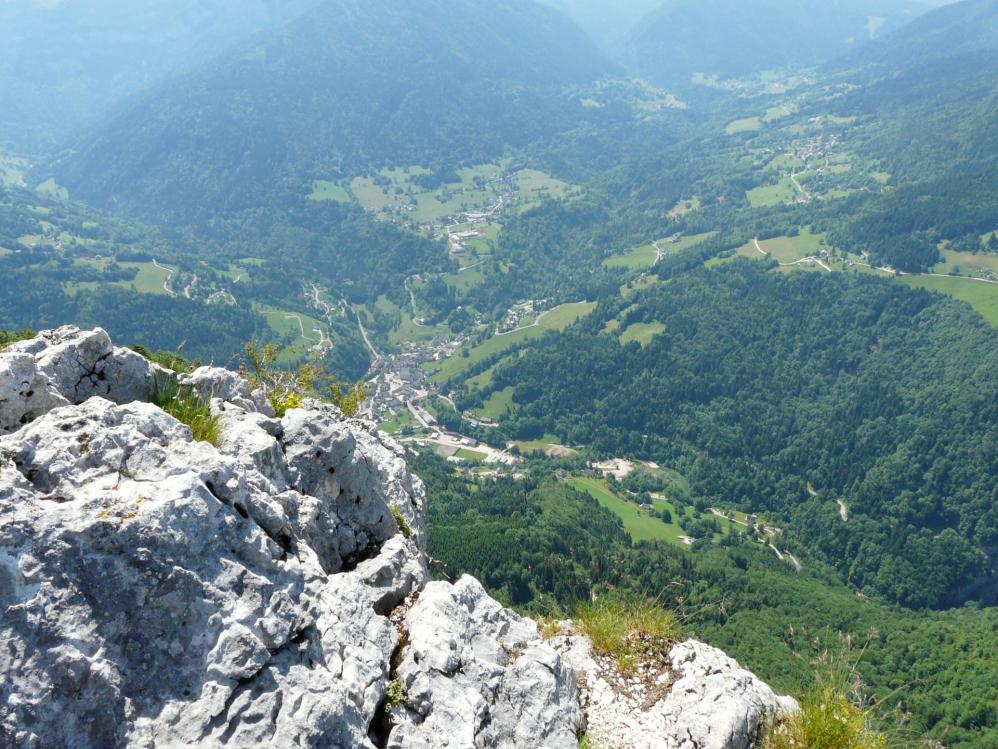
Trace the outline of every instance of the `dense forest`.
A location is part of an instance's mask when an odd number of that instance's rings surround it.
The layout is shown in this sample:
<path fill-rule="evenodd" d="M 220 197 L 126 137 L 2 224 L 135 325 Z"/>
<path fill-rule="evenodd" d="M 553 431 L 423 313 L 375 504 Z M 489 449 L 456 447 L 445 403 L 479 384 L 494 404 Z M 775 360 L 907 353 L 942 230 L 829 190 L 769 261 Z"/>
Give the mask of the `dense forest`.
<path fill-rule="evenodd" d="M 808 684 L 813 677 L 810 660 L 828 651 L 857 665 L 859 673 L 880 704 L 876 714 L 904 747 L 925 736 L 941 739 L 950 747 L 990 746 L 998 737 L 990 663 L 998 656 L 998 610 L 971 607 L 945 612 L 916 612 L 867 602 L 839 582 L 834 572 L 817 563 L 798 574 L 756 544 L 730 536 L 720 545 L 698 544 L 690 551 L 667 544 L 645 542 L 632 546 L 619 521 L 593 499 L 550 477 L 557 465 L 538 464 L 522 481 L 505 480 L 478 482 L 456 475 L 450 464 L 430 455 L 414 460 L 413 468 L 425 480 L 430 498 L 430 555 L 441 562 L 435 573 L 453 578 L 464 571 L 478 576 L 502 601 L 538 616 L 565 616 L 594 592 L 615 586 L 650 595 L 681 612 L 689 631 L 718 644 L 779 689 L 791 691 Z"/>
<path fill-rule="evenodd" d="M 960 305 L 868 277 L 772 274 L 759 264 L 744 261 L 719 269 L 688 272 L 629 300 L 602 300 L 599 310 L 561 337 L 554 337 L 494 373 L 489 392 L 512 386 L 516 411 L 507 426 L 516 437 L 531 439 L 548 432 L 608 454 L 627 453 L 678 467 L 709 502 L 774 514 L 790 526 L 802 550 L 835 566 L 849 583 L 908 606 L 938 606 L 960 596 L 960 585 L 990 570 L 982 549 L 996 549 L 998 385 L 990 374 L 998 365 L 998 334 Z M 603 332 L 612 319 L 621 326 L 658 325 L 660 330 L 645 346 Z M 840 521 L 836 499 L 849 506 L 849 523 Z"/>

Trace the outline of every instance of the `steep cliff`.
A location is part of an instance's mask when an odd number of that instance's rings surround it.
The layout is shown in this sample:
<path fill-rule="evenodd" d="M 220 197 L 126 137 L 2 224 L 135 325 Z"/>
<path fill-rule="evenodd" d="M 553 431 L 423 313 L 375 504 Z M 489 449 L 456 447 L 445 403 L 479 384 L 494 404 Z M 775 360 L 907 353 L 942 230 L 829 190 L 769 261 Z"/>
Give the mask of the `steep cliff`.
<path fill-rule="evenodd" d="M 585 728 L 577 670 L 598 745 L 745 749 L 780 710 L 794 708 L 718 652 L 692 642 L 674 648 L 661 691 L 649 705 L 617 696 L 578 637 L 545 642 L 534 623 L 500 606 L 469 576 L 454 584 L 428 581 L 423 484 L 406 470 L 403 449 L 366 423 L 347 419 L 333 406 L 313 400 L 277 419 L 267 400 L 231 371 L 207 367 L 178 377 L 127 349 L 115 348 L 104 331 L 62 328 L 13 345 L 0 354 L 0 648 L 0 747 L 50 747 L 576 747 Z M 220 428 L 217 446 L 194 440 L 190 429 L 150 402 L 156 391 L 180 384 L 209 398 Z"/>

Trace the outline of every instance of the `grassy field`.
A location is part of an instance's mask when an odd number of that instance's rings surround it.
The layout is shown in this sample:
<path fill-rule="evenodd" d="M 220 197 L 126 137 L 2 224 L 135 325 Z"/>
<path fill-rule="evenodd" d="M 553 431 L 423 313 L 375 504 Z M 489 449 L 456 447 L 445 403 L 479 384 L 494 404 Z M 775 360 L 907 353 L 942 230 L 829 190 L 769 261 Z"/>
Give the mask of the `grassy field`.
<path fill-rule="evenodd" d="M 546 434 L 537 440 L 517 441 L 513 444 L 523 453 L 547 453 L 552 449 L 574 453 L 575 451 L 561 444 L 558 437 L 554 435 Z"/>
<path fill-rule="evenodd" d="M 824 233 L 814 234 L 807 227 L 800 231 L 799 235 L 792 237 L 783 236 L 765 240 L 760 240 L 759 244 L 763 250 L 779 262 L 792 262 L 799 259 L 815 255 L 822 248 L 825 237 Z M 736 254 L 753 259 L 761 259 L 765 257 L 757 251 L 754 242 L 750 241 L 740 248 Z"/>
<path fill-rule="evenodd" d="M 513 176 L 522 197 L 528 201 L 543 197 L 548 197 L 556 199 L 562 199 L 577 191 L 578 188 L 555 178 L 542 171 L 531 169 L 523 169 Z"/>
<path fill-rule="evenodd" d="M 474 410 L 479 416 L 497 421 L 501 419 L 511 412 L 514 406 L 513 397 L 514 388 L 511 386 L 495 392 L 494 391 L 486 401 L 481 409 Z"/>
<path fill-rule="evenodd" d="M 747 191 L 746 195 L 751 207 L 762 207 L 778 205 L 791 202 L 797 197 L 797 191 L 788 175 L 782 178 L 777 184 L 758 187 Z"/>
<path fill-rule="evenodd" d="M 481 462 L 488 456 L 484 453 L 465 448 L 461 448 L 455 453 L 454 457 L 470 462 Z"/>
<path fill-rule="evenodd" d="M 683 216 L 687 213 L 698 210 L 701 206 L 701 201 L 699 197 L 694 197 L 689 200 L 680 200 L 670 211 L 668 215 L 673 218 L 678 218 Z"/>
<path fill-rule="evenodd" d="M 376 177 L 367 176 L 353 178 L 349 191 L 342 185 L 321 181 L 315 183 L 311 199 L 348 201 L 351 194 L 366 210 L 379 214 L 395 215 L 420 223 L 435 223 L 465 211 L 479 210 L 489 206 L 498 198 L 505 165 L 492 163 L 457 170 L 459 181 L 446 184 L 434 190 L 427 190 L 415 182 L 413 178 L 430 173 L 425 168 L 414 166 L 381 170 Z M 538 170 L 526 169 L 511 175 L 523 201 L 529 204 L 535 204 L 545 197 L 560 199 L 576 193 L 579 189 Z M 487 251 L 489 238 L 494 241 L 496 233 L 468 244 L 480 251 Z"/>
<path fill-rule="evenodd" d="M 666 330 L 665 325 L 659 322 L 652 322 L 650 323 L 635 323 L 629 326 L 620 336 L 621 343 L 625 344 L 633 341 L 638 343 L 643 347 L 647 346 L 655 336 L 660 334 Z"/>
<path fill-rule="evenodd" d="M 175 269 L 168 266 L 158 267 L 150 262 L 119 262 L 118 265 L 123 268 L 129 268 L 137 270 L 136 278 L 132 281 L 96 282 L 86 282 L 65 284 L 67 291 L 73 293 L 80 290 L 91 290 L 101 286 L 109 285 L 132 290 L 142 293 L 164 295 L 168 294 L 164 284 Z M 112 261 L 109 257 L 96 260 L 78 260 L 73 264 L 89 266 L 103 273 Z"/>
<path fill-rule="evenodd" d="M 982 270 L 985 269 L 993 273 L 998 273 L 998 254 L 983 252 L 975 254 L 968 252 L 949 250 L 943 250 L 944 261 L 935 266 L 934 272 L 942 274 L 948 274 L 955 269 L 959 269 L 961 275 L 970 276 L 983 276 Z"/>
<path fill-rule="evenodd" d="M 762 126 L 762 120 L 757 116 L 738 119 L 733 121 L 726 126 L 725 131 L 726 135 L 733 135 L 746 132 L 752 132 L 760 130 Z"/>
<path fill-rule="evenodd" d="M 440 279 L 449 286 L 453 288 L 458 292 L 465 293 L 479 285 L 485 280 L 485 276 L 482 270 L 483 265 L 465 270 L 442 275 Z"/>
<path fill-rule="evenodd" d="M 541 317 L 537 325 L 520 329 L 505 335 L 495 335 L 480 345 L 461 350 L 469 352 L 466 357 L 460 352 L 443 362 L 439 371 L 431 378 L 437 382 L 443 382 L 458 376 L 476 363 L 494 354 L 502 352 L 523 341 L 541 337 L 547 332 L 554 330 L 561 331 L 581 317 L 595 310 L 595 303 L 580 302 L 562 305 L 549 311 Z M 434 362 L 426 365 L 433 368 L 438 364 Z"/>
<path fill-rule="evenodd" d="M 762 122 L 769 123 L 781 119 L 790 115 L 797 111 L 797 106 L 792 103 L 785 103 L 768 108 L 762 118 Z"/>
<path fill-rule="evenodd" d="M 39 184 L 35 189 L 38 193 L 56 200 L 65 201 L 69 201 L 69 192 L 66 188 L 59 186 L 53 177 Z"/>
<path fill-rule="evenodd" d="M 479 388 L 483 389 L 490 386 L 496 369 L 512 361 L 514 356 L 502 357 L 498 362 L 479 374 L 465 380 L 465 384 L 470 388 Z"/>
<path fill-rule="evenodd" d="M 642 510 L 633 502 L 621 497 L 610 491 L 605 480 L 587 477 L 574 477 L 567 480 L 572 486 L 593 496 L 601 505 L 621 518 L 625 528 L 634 542 L 646 540 L 664 540 L 677 545 L 686 547 L 680 537 L 686 535 L 678 522 L 681 516 L 694 520 L 694 510 L 687 506 L 681 514 L 674 504 L 661 497 L 653 497 L 652 502 L 656 515 L 652 515 Z M 701 517 L 716 520 L 720 533 L 713 534 L 715 541 L 727 533 L 732 523 L 726 518 L 705 511 Z M 666 510 L 672 515 L 672 523 L 665 523 L 661 518 L 661 513 Z M 743 521 L 747 518 L 744 513 L 735 513 L 735 518 Z"/>
<path fill-rule="evenodd" d="M 255 304 L 255 308 L 263 315 L 269 327 L 280 337 L 294 337 L 290 345 L 282 351 L 277 360 L 278 364 L 286 364 L 295 361 L 307 352 L 310 347 L 318 343 L 319 337 L 314 329 L 318 328 L 328 335 L 328 329 L 325 323 L 307 315 L 299 313 L 294 313 L 264 304 Z M 303 327 L 306 336 L 301 336 Z"/>
<path fill-rule="evenodd" d="M 635 248 L 624 254 L 611 257 L 604 260 L 603 263 L 604 267 L 613 268 L 625 268 L 629 270 L 635 270 L 650 267 L 654 265 L 657 255 L 657 251 L 653 244 L 649 243 Z"/>
<path fill-rule="evenodd" d="M 804 162 L 795 155 L 785 153 L 774 157 L 767 165 L 767 169 L 779 173 L 783 172 L 789 169 L 798 169 L 803 168 Z"/>
<path fill-rule="evenodd" d="M 669 253 L 677 253 L 696 245 L 715 235 L 716 231 L 680 237 L 677 241 L 673 242 L 670 238 L 664 238 L 635 248 L 622 255 L 613 256 L 602 261 L 605 268 L 626 268 L 632 270 L 636 270 L 653 266 L 657 256 L 657 251 L 654 245 L 658 244 Z"/>
<path fill-rule="evenodd" d="M 977 311 L 992 325 L 998 327 L 998 284 L 994 284 L 954 277 L 924 276 L 903 276 L 900 280 L 914 288 L 922 288 L 940 292 L 970 304 Z"/>
<path fill-rule="evenodd" d="M 0 186 L 9 187 L 21 187 L 25 186 L 23 174 L 28 165 L 27 160 L 17 157 L 9 156 L 0 152 Z"/>
<path fill-rule="evenodd" d="M 681 544 L 678 537 L 684 534 L 678 525 L 664 523 L 660 517 L 655 517 L 641 511 L 634 503 L 626 501 L 609 491 L 604 480 L 585 477 L 567 479 L 572 486 L 593 496 L 601 505 L 622 519 L 625 530 L 635 542 L 646 540 L 663 540 Z"/>
<path fill-rule="evenodd" d="M 350 203 L 353 199 L 349 191 L 341 184 L 323 180 L 318 180 L 313 183 L 313 192 L 308 196 L 310 200 L 317 201 L 333 201 L 343 203 Z"/>
<path fill-rule="evenodd" d="M 379 424 L 379 429 L 389 434 L 395 434 L 399 432 L 404 428 L 408 426 L 416 426 L 417 422 L 411 413 L 405 408 L 400 414 Z"/>

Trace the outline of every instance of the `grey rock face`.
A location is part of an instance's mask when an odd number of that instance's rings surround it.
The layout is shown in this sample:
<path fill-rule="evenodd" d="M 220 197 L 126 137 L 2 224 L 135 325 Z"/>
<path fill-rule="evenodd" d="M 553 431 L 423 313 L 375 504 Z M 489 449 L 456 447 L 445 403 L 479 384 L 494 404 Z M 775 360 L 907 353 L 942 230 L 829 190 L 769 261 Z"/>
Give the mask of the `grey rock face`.
<path fill-rule="evenodd" d="M 749 749 L 756 746 L 761 733 L 776 720 L 796 712 L 800 708 L 792 698 L 777 696 L 770 687 L 718 649 L 693 640 L 674 645 L 669 655 L 671 668 L 664 671 L 649 685 L 631 686 L 635 680 L 621 679 L 612 664 L 595 656 L 586 638 L 570 635 L 553 638 L 552 644 L 566 662 L 578 671 L 584 683 L 582 692 L 591 743 L 594 749 Z"/>
<path fill-rule="evenodd" d="M 574 674 L 550 647 L 541 640 L 534 622 L 505 609 L 488 596 L 478 581 L 465 575 L 454 586 L 440 581 L 429 584 L 404 620 L 409 638 L 398 673 L 407 699 L 392 715 L 401 723 L 391 734 L 388 747 L 441 747 L 441 737 L 446 737 L 451 748 L 502 747 L 510 749 L 575 749 L 582 726 Z"/>
<path fill-rule="evenodd" d="M 119 404 L 148 399 L 159 370 L 142 356 L 128 349 L 114 347 L 105 330 L 82 331 L 70 325 L 56 330 L 43 332 L 33 339 L 14 343 L 6 349 L 0 368 L 0 404 L 9 399 L 9 392 L 5 387 L 17 386 L 17 378 L 10 378 L 14 371 L 26 372 L 24 359 L 16 354 L 30 355 L 34 360 L 35 378 L 35 398 L 44 389 L 70 403 L 78 404 L 90 397 L 98 395 Z M 37 403 L 24 413 L 33 419 L 57 404 Z M 14 423 L 0 413 L 0 432 L 9 432 L 22 424 L 21 417 Z"/>
<path fill-rule="evenodd" d="M 197 370 L 185 382 L 209 395 L 221 429 L 220 447 L 194 441 L 188 428 L 145 401 L 156 378 L 171 376 L 129 351 L 112 347 L 105 333 L 64 328 L 13 346 L 0 359 L 0 526 L 0 747 L 358 747 L 390 746 L 455 746 L 446 716 L 491 716 L 491 724 L 477 723 L 475 746 L 535 746 L 527 738 L 544 735 L 547 747 L 569 746 L 578 719 L 574 677 L 528 622 L 503 609 L 472 581 L 426 586 L 425 490 L 406 469 L 401 448 L 364 423 L 346 420 L 334 407 L 312 402 L 278 420 L 256 393 L 224 370 Z M 421 712 L 386 715 L 384 704 L 395 656 L 412 667 L 398 678 L 411 679 Z M 419 672 L 416 659 L 452 663 L 440 648 L 456 652 L 468 671 L 445 676 Z M 417 597 L 407 621 L 399 613 Z M 404 633 L 412 641 L 396 654 Z"/>

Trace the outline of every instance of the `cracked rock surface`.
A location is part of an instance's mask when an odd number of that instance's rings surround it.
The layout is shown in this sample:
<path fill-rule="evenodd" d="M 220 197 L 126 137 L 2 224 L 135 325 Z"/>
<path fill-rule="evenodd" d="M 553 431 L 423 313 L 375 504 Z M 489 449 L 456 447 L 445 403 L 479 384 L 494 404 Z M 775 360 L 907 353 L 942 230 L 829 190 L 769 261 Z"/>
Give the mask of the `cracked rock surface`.
<path fill-rule="evenodd" d="M 639 680 L 623 678 L 610 662 L 595 655 L 588 640 L 581 636 L 566 634 L 552 638 L 551 645 L 578 674 L 583 683 L 581 697 L 588 724 L 588 735 L 593 749 L 750 749 L 757 746 L 761 733 L 776 720 L 797 712 L 799 707 L 793 698 L 777 696 L 772 689 L 720 650 L 693 640 L 677 644 L 671 649 L 667 666 L 650 685 L 634 684 Z M 632 689 L 622 689 L 620 685 L 629 683 Z"/>
<path fill-rule="evenodd" d="M 220 447 L 194 441 L 188 428 L 147 401 L 158 379 L 175 377 L 128 350 L 113 347 L 105 332 L 61 328 L 0 352 L 0 698 L 0 747 L 296 747 L 463 746 L 448 731 L 413 733 L 413 721 L 385 714 L 394 655 L 409 663 L 416 651 L 436 663 L 440 646 L 475 655 L 481 661 L 448 691 L 433 684 L 419 692 L 420 721 L 436 725 L 455 708 L 440 701 L 459 692 L 475 699 L 476 714 L 493 716 L 487 731 L 489 746 L 541 747 L 546 738 L 574 733 L 577 708 L 574 678 L 550 649 L 539 645 L 533 627 L 489 598 L 476 582 L 456 585 L 461 606 L 474 602 L 470 614 L 444 641 L 432 636 L 452 586 L 426 585 L 425 496 L 421 482 L 407 471 L 400 447 L 365 423 L 346 419 L 335 407 L 311 401 L 277 420 L 265 399 L 229 371 L 203 368 L 180 378 L 209 398 L 221 425 Z M 390 614 L 406 600 L 417 600 L 407 625 L 419 633 L 405 649 Z M 504 662 L 510 637 L 533 643 L 513 664 Z M 542 724 L 536 739 L 522 736 Z"/>

